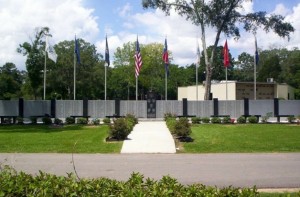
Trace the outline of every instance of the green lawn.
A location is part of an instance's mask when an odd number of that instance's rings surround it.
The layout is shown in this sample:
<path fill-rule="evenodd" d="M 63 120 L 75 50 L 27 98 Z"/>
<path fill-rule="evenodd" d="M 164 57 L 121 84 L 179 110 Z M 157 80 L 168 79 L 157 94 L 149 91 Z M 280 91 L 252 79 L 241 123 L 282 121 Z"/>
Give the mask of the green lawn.
<path fill-rule="evenodd" d="M 206 124 L 199 124 L 201 125 L 192 126 L 192 132 L 191 136 L 194 140 L 194 142 L 188 143 L 182 143 L 183 149 L 181 152 L 192 153 L 235 153 L 256 152 L 300 152 L 300 126 L 296 125 L 282 124 L 246 124 L 242 125 Z"/>
<path fill-rule="evenodd" d="M 108 143 L 104 141 L 107 136 L 108 126 L 91 126 L 69 125 L 59 128 L 54 128 L 50 126 L 42 125 L 0 125 L 0 152 L 5 153 L 17 152 L 20 153 L 72 153 L 75 142 L 76 144 L 74 153 L 119 153 L 122 146 L 122 142 L 112 142 Z"/>

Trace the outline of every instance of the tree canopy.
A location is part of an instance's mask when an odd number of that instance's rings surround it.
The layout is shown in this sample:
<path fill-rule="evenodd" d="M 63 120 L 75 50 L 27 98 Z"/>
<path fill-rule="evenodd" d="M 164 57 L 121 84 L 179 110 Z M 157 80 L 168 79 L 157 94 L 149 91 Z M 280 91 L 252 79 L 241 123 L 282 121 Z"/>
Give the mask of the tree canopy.
<path fill-rule="evenodd" d="M 287 37 L 289 40 L 290 32 L 294 31 L 293 26 L 289 23 L 285 22 L 283 16 L 272 14 L 268 14 L 263 11 L 245 14 L 241 13 L 238 9 L 243 7 L 243 2 L 248 0 L 213 0 L 209 1 L 201 0 L 142 0 L 142 4 L 144 8 L 158 8 L 165 12 L 167 16 L 170 14 L 170 10 L 174 9 L 179 15 L 184 16 L 187 20 L 200 27 L 201 31 L 201 36 L 204 53 L 206 68 L 205 99 L 208 101 L 211 89 L 211 81 L 214 70 L 213 67 L 214 59 L 221 33 L 225 34 L 226 37 L 233 37 L 237 39 L 240 37 L 240 25 L 242 25 L 243 29 L 249 32 L 255 33 L 259 27 L 268 32 L 272 30 L 281 37 Z M 207 47 L 205 30 L 208 26 L 215 28 L 216 32 L 215 39 L 211 52 L 209 54 Z"/>

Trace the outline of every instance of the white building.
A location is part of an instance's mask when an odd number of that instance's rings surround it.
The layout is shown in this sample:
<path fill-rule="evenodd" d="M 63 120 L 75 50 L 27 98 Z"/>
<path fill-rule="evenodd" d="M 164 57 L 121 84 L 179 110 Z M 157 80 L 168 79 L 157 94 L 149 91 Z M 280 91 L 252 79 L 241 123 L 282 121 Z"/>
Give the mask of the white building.
<path fill-rule="evenodd" d="M 280 84 L 272 82 L 268 82 L 264 83 L 260 82 L 256 82 L 256 99 L 262 100 L 263 99 L 272 99 L 276 98 L 288 100 L 294 100 L 294 88 L 286 84 Z M 245 82 L 227 81 L 227 100 L 241 100 L 245 98 L 254 99 L 254 82 Z M 196 85 L 194 86 L 182 87 L 178 87 L 178 100 L 182 100 L 183 98 L 187 98 L 188 100 L 204 100 L 205 86 L 201 84 L 202 85 L 198 85 L 198 99 L 196 97 L 197 92 Z M 212 98 L 218 98 L 218 100 L 226 100 L 226 81 L 219 82 L 212 82 L 211 87 Z"/>

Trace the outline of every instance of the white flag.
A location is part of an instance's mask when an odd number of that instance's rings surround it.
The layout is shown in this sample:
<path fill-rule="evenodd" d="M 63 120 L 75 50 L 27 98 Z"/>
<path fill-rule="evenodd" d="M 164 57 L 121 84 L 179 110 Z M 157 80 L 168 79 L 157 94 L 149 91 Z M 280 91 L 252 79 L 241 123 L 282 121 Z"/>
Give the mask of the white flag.
<path fill-rule="evenodd" d="M 48 53 L 48 57 L 56 63 L 57 59 L 57 55 L 53 47 L 48 41 L 48 36 L 46 36 L 46 52 Z"/>
<path fill-rule="evenodd" d="M 197 55 L 196 66 L 199 67 L 200 65 L 200 61 L 201 57 L 199 45 L 197 47 Z"/>

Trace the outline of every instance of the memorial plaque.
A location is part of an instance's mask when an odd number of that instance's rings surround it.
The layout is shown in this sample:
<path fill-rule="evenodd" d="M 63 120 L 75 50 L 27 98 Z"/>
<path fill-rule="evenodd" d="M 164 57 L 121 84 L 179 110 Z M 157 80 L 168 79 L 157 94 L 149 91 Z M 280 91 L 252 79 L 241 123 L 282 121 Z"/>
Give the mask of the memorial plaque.
<path fill-rule="evenodd" d="M 147 118 L 156 118 L 156 94 L 153 92 L 148 92 L 147 97 Z"/>

